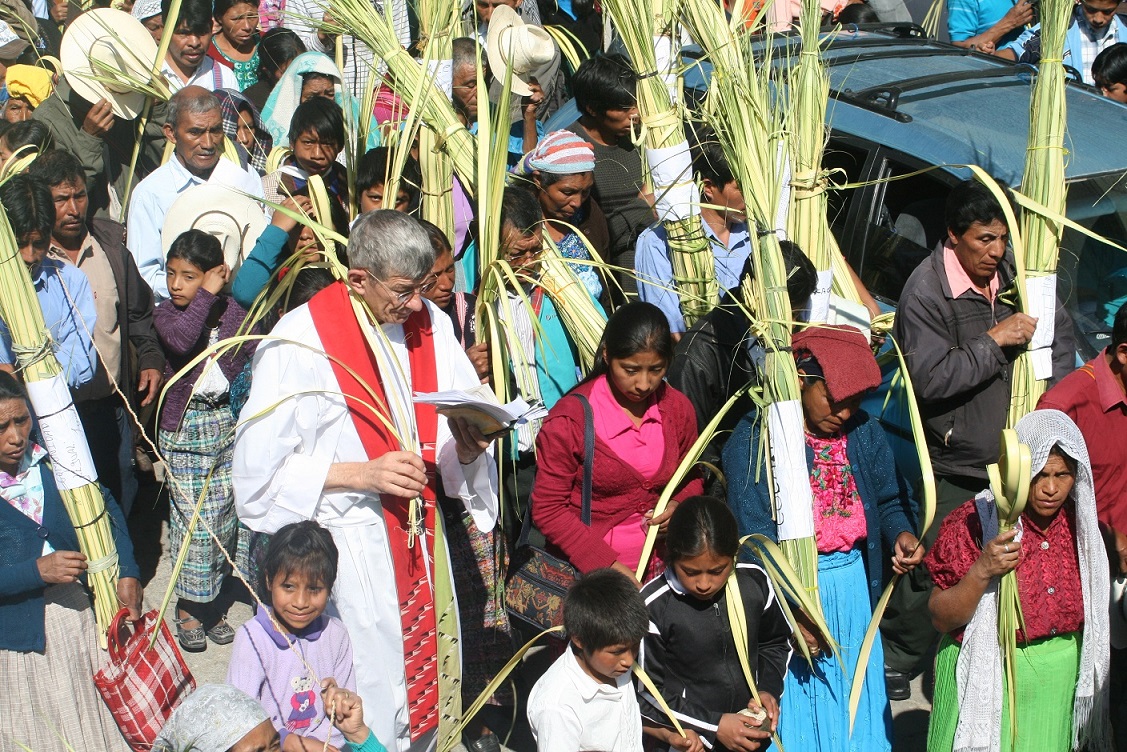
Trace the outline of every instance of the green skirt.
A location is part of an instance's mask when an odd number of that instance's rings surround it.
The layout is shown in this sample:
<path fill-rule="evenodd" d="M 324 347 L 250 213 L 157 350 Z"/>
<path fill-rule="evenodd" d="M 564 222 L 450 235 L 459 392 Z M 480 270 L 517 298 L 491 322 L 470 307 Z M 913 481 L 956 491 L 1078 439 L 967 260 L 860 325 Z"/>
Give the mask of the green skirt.
<path fill-rule="evenodd" d="M 1068 752 L 1072 745 L 1072 712 L 1078 673 L 1081 641 L 1079 632 L 1046 638 L 1018 647 L 1017 660 L 1017 742 L 1012 747 L 1013 752 Z M 955 670 L 960 647 L 946 634 L 942 639 L 936 660 L 936 682 L 927 743 L 927 752 L 952 752 L 959 714 Z M 1011 748 L 1008 695 L 1003 687 L 1002 736 L 1002 752 L 1009 752 Z"/>

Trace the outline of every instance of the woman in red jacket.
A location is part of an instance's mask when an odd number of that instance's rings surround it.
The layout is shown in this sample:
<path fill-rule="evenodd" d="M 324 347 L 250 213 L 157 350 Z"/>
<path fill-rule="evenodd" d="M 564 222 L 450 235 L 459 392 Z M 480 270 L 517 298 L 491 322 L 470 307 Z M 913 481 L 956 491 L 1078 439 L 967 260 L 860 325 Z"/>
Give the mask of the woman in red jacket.
<path fill-rule="evenodd" d="M 620 307 L 609 319 L 592 373 L 554 406 L 537 436 L 537 475 L 532 494 L 532 519 L 550 545 L 557 547 L 581 573 L 610 566 L 634 578 L 648 527 L 658 525 L 662 531 L 679 500 L 702 493 L 702 480 L 695 470 L 685 478 L 666 511 L 657 518 L 653 514 L 658 498 L 697 437 L 695 412 L 685 396 L 663 381 L 674 352 L 667 319 L 655 305 L 637 302 Z M 595 435 L 590 525 L 581 519 L 585 422 L 584 398 L 590 403 Z M 651 572 L 661 571 L 660 557 L 655 555 L 648 566 Z"/>

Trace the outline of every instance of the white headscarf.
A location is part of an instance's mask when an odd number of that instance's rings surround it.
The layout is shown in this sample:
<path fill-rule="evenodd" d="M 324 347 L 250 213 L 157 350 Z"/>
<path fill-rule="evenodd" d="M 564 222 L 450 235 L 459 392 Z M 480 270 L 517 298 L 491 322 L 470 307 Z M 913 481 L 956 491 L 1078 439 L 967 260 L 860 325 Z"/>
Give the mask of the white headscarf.
<path fill-rule="evenodd" d="M 225 752 L 241 740 L 268 717 L 259 703 L 237 688 L 227 685 L 202 685 L 184 700 L 174 711 L 155 741 L 152 752 Z"/>
<path fill-rule="evenodd" d="M 1085 746 L 1093 752 L 1111 750 L 1111 734 L 1108 715 L 1109 633 L 1108 597 L 1110 589 L 1108 564 L 1097 521 L 1092 471 L 1084 438 L 1077 427 L 1067 415 L 1057 410 L 1038 410 L 1024 416 L 1015 427 L 1019 440 L 1030 448 L 1032 476 L 1044 469 L 1051 449 L 1055 446 L 1077 462 L 1077 473 L 1071 497 L 1075 505 L 1076 534 L 1084 613 L 1080 660 L 1072 716 L 1073 730 L 1072 750 Z M 1001 744 L 1003 689 L 1001 657 L 997 634 L 997 600 L 998 578 L 994 578 L 979 603 L 971 620 L 966 627 L 955 671 L 958 694 L 959 717 L 954 746 L 954 752 L 996 752 Z M 994 501 L 989 491 L 984 491 L 988 499 Z"/>

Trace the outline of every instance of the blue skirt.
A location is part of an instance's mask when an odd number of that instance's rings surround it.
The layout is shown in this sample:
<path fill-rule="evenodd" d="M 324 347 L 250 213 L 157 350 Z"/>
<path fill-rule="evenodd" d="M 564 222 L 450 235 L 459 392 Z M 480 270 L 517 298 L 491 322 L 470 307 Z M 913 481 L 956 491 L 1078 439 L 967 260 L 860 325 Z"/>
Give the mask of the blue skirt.
<path fill-rule="evenodd" d="M 878 635 L 871 651 L 852 738 L 849 733 L 849 693 L 862 641 L 872 615 L 864 563 L 859 549 L 855 548 L 847 553 L 820 554 L 818 561 L 819 590 L 827 625 L 839 644 L 846 674 L 835 656 L 825 654 L 814 658 L 814 671 L 797 650 L 791 660 L 780 703 L 779 738 L 785 750 L 805 752 L 887 752 L 891 750 L 892 716 L 884 679 L 882 646 Z"/>

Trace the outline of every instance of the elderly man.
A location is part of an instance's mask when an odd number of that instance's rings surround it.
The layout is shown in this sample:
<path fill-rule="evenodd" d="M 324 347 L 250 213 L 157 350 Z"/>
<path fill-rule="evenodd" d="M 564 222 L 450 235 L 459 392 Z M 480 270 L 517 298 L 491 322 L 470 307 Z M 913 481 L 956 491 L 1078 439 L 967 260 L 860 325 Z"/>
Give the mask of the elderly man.
<path fill-rule="evenodd" d="M 900 297 L 894 330 L 895 337 L 903 351 L 919 403 L 936 483 L 936 518 L 924 542 L 929 549 L 946 514 L 988 486 L 986 466 L 999 460 L 1001 430 L 1005 427 L 1010 400 L 1013 363 L 1033 336 L 1037 320 L 1015 310 L 1009 298 L 1016 275 L 1012 253 L 1007 250 L 1009 231 L 1003 209 L 987 186 L 971 179 L 956 186 L 948 197 L 945 213 L 948 240 L 912 273 Z M 922 566 L 902 582 L 890 604 L 884 633 L 891 699 L 906 699 L 908 675 L 916 669 L 937 636 L 928 620 L 927 602 L 933 582 Z M 1053 376 L 1060 379 L 1075 367 L 1072 322 L 1059 304 L 1055 314 L 1055 336 L 1052 349 Z"/>
<path fill-rule="evenodd" d="M 152 322 L 153 296 L 124 245 L 124 228 L 119 223 L 103 219 L 86 220 L 89 202 L 83 165 L 75 155 L 57 148 L 38 157 L 33 164 L 30 173 L 49 187 L 56 211 L 49 256 L 86 274 L 93 292 L 96 321 L 91 333 L 98 352 L 97 367 L 93 381 L 74 392 L 75 401 L 101 482 L 110 488 L 127 518 L 138 488 L 133 472 L 133 428 L 125 404 L 137 408 L 153 403 L 160 386 L 165 359 Z"/>
<path fill-rule="evenodd" d="M 127 223 L 127 244 L 143 277 L 153 290 L 158 302 L 168 298 L 164 272 L 165 257 L 162 251 L 161 234 L 166 214 L 178 196 L 192 186 L 206 183 L 222 185 L 258 197 L 263 195 L 262 181 L 257 174 L 221 157 L 224 139 L 220 101 L 209 90 L 196 86 L 186 86 L 171 98 L 168 105 L 168 119 L 164 127 L 165 137 L 174 144 L 173 157 L 137 185 L 130 200 Z"/>
<path fill-rule="evenodd" d="M 375 735 L 391 750 L 426 749 L 437 727 L 438 693 L 435 582 L 450 576 L 447 569 L 435 569 L 434 548 L 446 545 L 441 526 L 434 526 L 437 493 L 461 500 L 481 530 L 491 531 L 497 519 L 496 474 L 483 435 L 463 421 L 437 415 L 432 407 L 412 404 L 412 393 L 471 388 L 480 383 L 445 314 L 422 296 L 436 254 L 419 221 L 397 211 L 378 210 L 362 214 L 350 232 L 348 281 L 333 284 L 283 318 L 255 355 L 251 390 L 236 437 L 233 475 L 238 517 L 253 530 L 270 533 L 289 523 L 312 518 L 329 529 L 341 551 L 340 568 L 331 606 L 344 622 L 352 639 L 358 688 Z"/>

